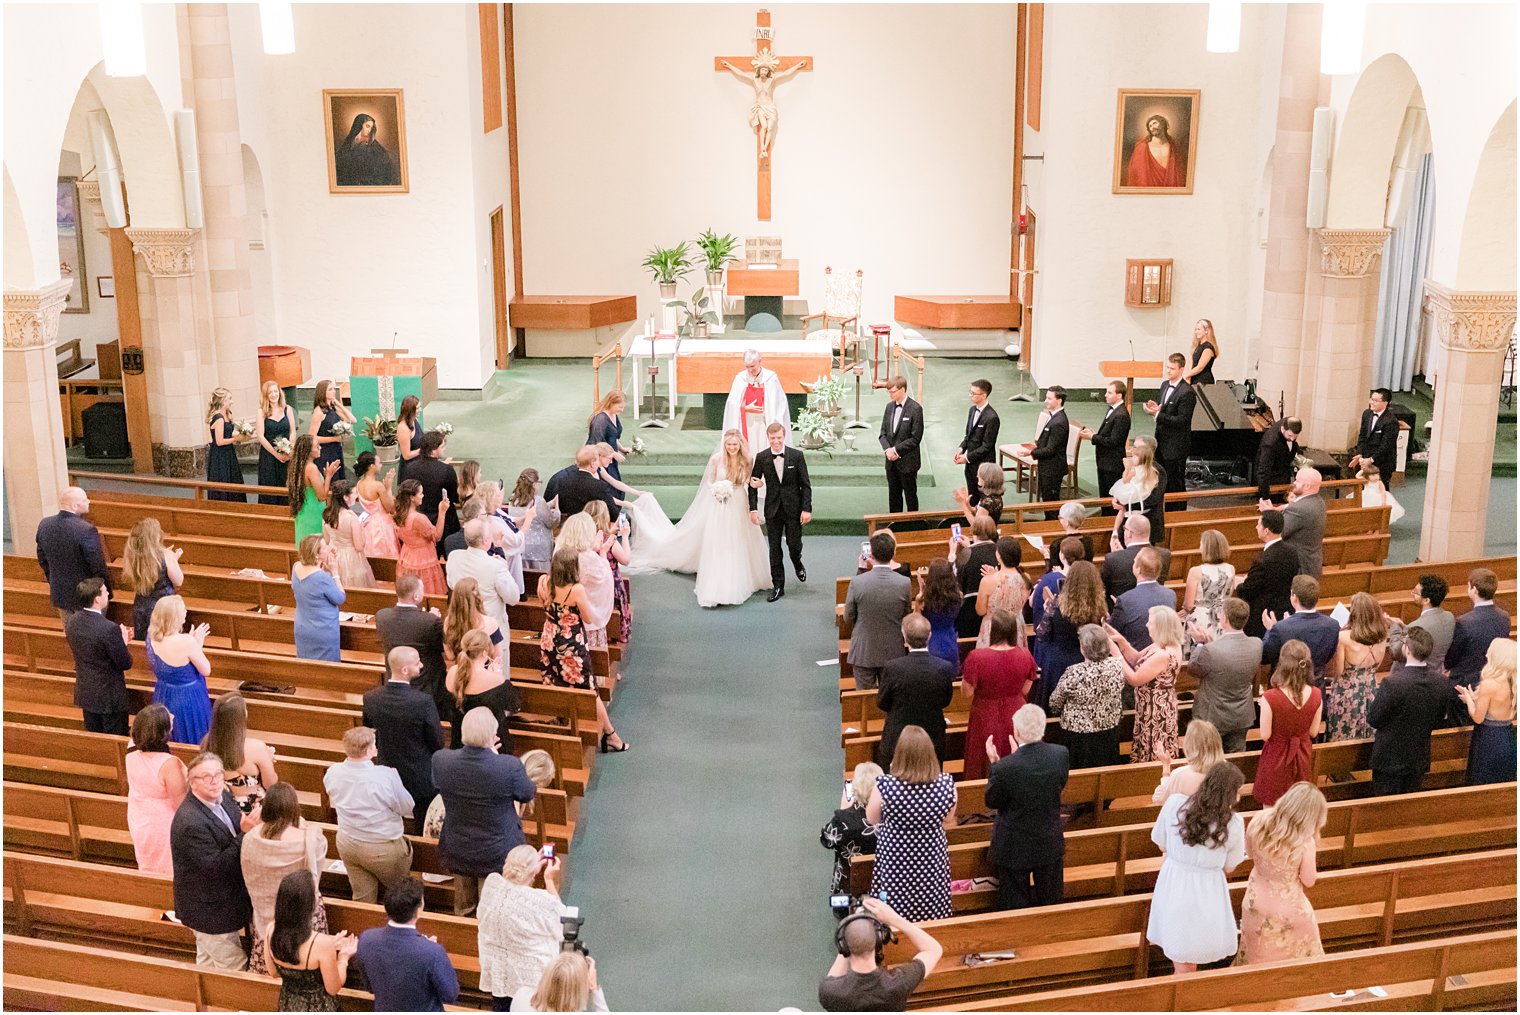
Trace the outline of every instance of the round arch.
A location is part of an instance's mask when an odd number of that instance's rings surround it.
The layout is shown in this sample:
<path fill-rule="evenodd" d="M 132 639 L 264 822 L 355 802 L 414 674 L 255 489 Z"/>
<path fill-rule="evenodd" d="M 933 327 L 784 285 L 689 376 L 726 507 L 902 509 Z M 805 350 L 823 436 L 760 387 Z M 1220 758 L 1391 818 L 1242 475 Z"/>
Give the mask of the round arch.
<path fill-rule="evenodd" d="M 1455 289 L 1474 291 L 1513 291 L 1516 287 L 1517 142 L 1516 103 L 1512 101 L 1493 127 L 1480 155 L 1463 221 L 1455 283 Z"/>
<path fill-rule="evenodd" d="M 35 268 L 30 247 L 30 241 L 22 206 L 8 166 L 3 170 L 3 201 L 4 223 L 3 237 L 4 271 L 4 286 L 8 289 L 28 290 L 36 287 Z"/>
<path fill-rule="evenodd" d="M 1409 106 L 1423 106 L 1424 100 L 1415 73 L 1401 57 L 1387 53 L 1370 63 L 1359 76 L 1339 130 L 1331 165 L 1326 226 L 1333 229 L 1381 229 L 1384 224 L 1391 168 Z"/>
<path fill-rule="evenodd" d="M 106 75 L 102 63 L 92 68 L 86 79 L 98 95 L 112 127 L 128 199 L 130 224 L 134 226 L 154 228 L 184 228 L 183 192 L 176 147 L 162 102 L 147 77 L 117 78 Z"/>

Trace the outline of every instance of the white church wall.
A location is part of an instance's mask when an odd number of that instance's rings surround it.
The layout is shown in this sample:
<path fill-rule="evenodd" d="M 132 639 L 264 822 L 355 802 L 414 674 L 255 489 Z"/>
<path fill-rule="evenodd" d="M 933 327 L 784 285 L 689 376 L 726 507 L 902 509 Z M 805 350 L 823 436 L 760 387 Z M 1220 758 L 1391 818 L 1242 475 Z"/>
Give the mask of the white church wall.
<path fill-rule="evenodd" d="M 498 29 L 493 49 L 497 66 L 497 79 L 502 81 L 502 126 L 487 134 L 483 130 L 483 93 L 478 85 L 468 90 L 474 207 L 472 226 L 474 241 L 473 270 L 479 295 L 477 302 L 478 321 L 477 365 L 483 379 L 489 377 L 495 369 L 495 302 L 490 223 L 491 212 L 501 207 L 504 231 L 502 271 L 505 279 L 505 299 L 510 300 L 512 293 L 512 258 L 509 160 L 505 124 L 505 77 L 502 69 L 503 49 L 501 20 L 498 16 Z M 480 23 L 472 8 L 467 20 L 469 29 L 466 45 L 470 64 L 470 80 L 478 82 L 482 79 Z M 503 307 L 498 311 L 505 317 L 508 308 Z"/>
<path fill-rule="evenodd" d="M 1040 383 L 1095 388 L 1105 381 L 1096 364 L 1102 360 L 1161 360 L 1171 352 L 1188 352 L 1195 320 L 1211 318 L 1222 349 L 1216 376 L 1241 379 L 1251 371 L 1251 337 L 1259 330 L 1264 228 L 1256 214 L 1263 199 L 1260 185 L 1273 140 L 1281 60 L 1282 10 L 1246 4 L 1238 54 L 1205 53 L 1206 5 L 1057 5 L 1046 7 L 1043 131 L 1032 135 L 1031 153 L 1044 153 L 1044 162 L 1029 162 L 1030 202 L 1038 217 L 1034 347 L 1035 374 Z M 1194 192 L 1187 196 L 1113 195 L 1116 96 L 1119 88 L 1197 89 L 1201 92 Z M 1173 258 L 1176 283 L 1170 308 L 1138 310 L 1124 307 L 1124 260 L 1139 257 Z"/>
<path fill-rule="evenodd" d="M 652 245 L 670 246 L 703 230 L 783 237 L 785 257 L 800 259 L 802 296 L 818 307 L 825 265 L 841 271 L 865 270 L 863 322 L 891 322 L 894 295 L 918 293 L 1006 293 L 1010 242 L 1014 12 L 1011 5 L 783 5 L 772 9 L 777 54 L 815 57 L 817 66 L 775 86 L 780 122 L 773 159 L 772 220 L 756 219 L 755 140 L 746 122 L 753 95 L 748 85 L 712 68 L 714 56 L 752 54 L 755 8 L 744 5 L 585 6 L 517 5 L 515 23 L 525 287 L 529 294 L 637 294 L 641 319 L 657 310 L 658 293 L 639 263 Z M 696 272 L 678 290 L 683 297 L 703 281 Z"/>
<path fill-rule="evenodd" d="M 255 5 L 231 6 L 241 128 L 263 167 L 269 243 L 279 251 L 272 264 L 279 341 L 310 347 L 315 376 L 348 376 L 351 358 L 391 344 L 437 358 L 439 387 L 479 389 L 486 379 L 481 345 L 492 340 L 482 323 L 482 301 L 490 301 L 489 275 L 479 270 L 479 233 L 474 220 L 490 213 L 478 207 L 476 136 L 481 130 L 475 5 L 459 4 L 295 5 L 296 53 L 274 57 L 263 55 Z M 410 192 L 405 194 L 329 194 L 322 89 L 403 89 Z"/>

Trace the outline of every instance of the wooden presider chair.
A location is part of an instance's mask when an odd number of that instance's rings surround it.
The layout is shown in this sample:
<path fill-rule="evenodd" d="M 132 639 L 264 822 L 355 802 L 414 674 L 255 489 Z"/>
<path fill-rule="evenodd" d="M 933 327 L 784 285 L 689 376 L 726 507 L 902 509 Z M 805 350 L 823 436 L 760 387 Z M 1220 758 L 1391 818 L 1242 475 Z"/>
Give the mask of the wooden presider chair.
<path fill-rule="evenodd" d="M 862 338 L 859 333 L 859 317 L 862 299 L 863 271 L 858 269 L 853 276 L 834 275 L 831 267 L 825 267 L 824 276 L 823 311 L 803 317 L 804 339 L 808 334 L 808 323 L 822 318 L 822 326 L 818 333 L 819 337 L 828 337 L 839 354 L 839 369 L 847 367 L 845 356 L 852 345 L 858 358 Z"/>
<path fill-rule="evenodd" d="M 1024 491 L 1028 485 L 1032 500 L 1036 489 L 1032 478 L 1036 469 L 1036 463 L 1023 443 L 1001 444 L 998 449 L 999 463 L 1004 472 L 1014 472 L 1016 491 Z M 1064 494 L 1075 497 L 1078 492 L 1078 467 L 1081 446 L 1084 440 L 1081 432 L 1083 424 L 1068 413 L 1069 431 L 1067 451 L 1067 474 L 1062 488 Z M 1036 438 L 1051 414 L 1042 409 L 1034 429 Z"/>

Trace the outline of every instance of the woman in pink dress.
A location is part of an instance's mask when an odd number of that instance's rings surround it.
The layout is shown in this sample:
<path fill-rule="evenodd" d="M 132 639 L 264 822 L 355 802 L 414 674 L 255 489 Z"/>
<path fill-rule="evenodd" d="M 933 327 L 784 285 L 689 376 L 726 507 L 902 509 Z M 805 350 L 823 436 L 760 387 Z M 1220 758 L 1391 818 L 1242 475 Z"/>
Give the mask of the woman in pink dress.
<path fill-rule="evenodd" d="M 417 480 L 409 479 L 403 482 L 396 498 L 396 510 L 393 518 L 396 523 L 401 546 L 397 564 L 397 575 L 408 573 L 416 574 L 422 582 L 425 593 L 429 595 L 446 595 L 448 590 L 438 557 L 436 541 L 442 532 L 444 518 L 450 504 L 446 490 L 441 496 L 436 519 L 431 521 L 419 510 L 423 495 L 421 485 Z"/>
<path fill-rule="evenodd" d="M 395 510 L 395 499 L 390 491 L 395 475 L 394 469 L 381 478 L 378 462 L 373 452 L 365 452 L 359 456 L 355 467 L 357 502 L 365 514 L 362 530 L 362 551 L 366 556 L 397 557 L 399 553 L 399 541 L 396 524 L 392 516 Z"/>
<path fill-rule="evenodd" d="M 127 753 L 125 763 L 128 786 L 127 819 L 138 867 L 142 871 L 169 874 L 173 872 L 170 838 L 170 830 L 174 815 L 188 790 L 184 764 L 170 753 L 169 740 L 173 719 L 167 708 L 160 704 L 151 704 L 138 712 L 132 726 L 132 749 Z"/>
<path fill-rule="evenodd" d="M 1317 880 L 1317 838 L 1327 819 L 1328 809 L 1324 794 L 1306 782 L 1294 784 L 1271 806 L 1253 820 L 1246 831 L 1246 854 L 1254 861 L 1241 911 L 1241 964 L 1253 964 L 1285 959 L 1317 957 L 1324 954 L 1315 912 L 1305 893 Z"/>
<path fill-rule="evenodd" d="M 615 580 L 606 556 L 607 541 L 598 534 L 595 523 L 590 515 L 583 512 L 565 519 L 556 542 L 556 549 L 569 548 L 577 552 L 579 559 L 579 575 L 587 607 L 582 613 L 588 647 L 592 649 L 606 649 L 608 645 L 608 626 L 615 607 Z"/>

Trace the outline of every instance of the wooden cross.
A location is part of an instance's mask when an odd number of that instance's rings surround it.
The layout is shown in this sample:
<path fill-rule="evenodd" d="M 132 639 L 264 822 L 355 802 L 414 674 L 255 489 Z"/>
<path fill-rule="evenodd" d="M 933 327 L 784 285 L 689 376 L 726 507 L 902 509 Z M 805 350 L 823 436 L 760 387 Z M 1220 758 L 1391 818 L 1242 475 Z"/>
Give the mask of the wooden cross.
<path fill-rule="evenodd" d="M 714 70 L 730 72 L 750 82 L 755 89 L 755 103 L 751 111 L 751 121 L 756 137 L 757 175 L 757 217 L 763 222 L 771 219 L 770 185 L 771 167 L 771 154 L 777 122 L 777 114 L 772 91 L 775 84 L 802 70 L 812 70 L 812 57 L 777 57 L 772 50 L 771 14 L 767 9 L 756 13 L 755 52 L 753 57 L 715 57 Z"/>

